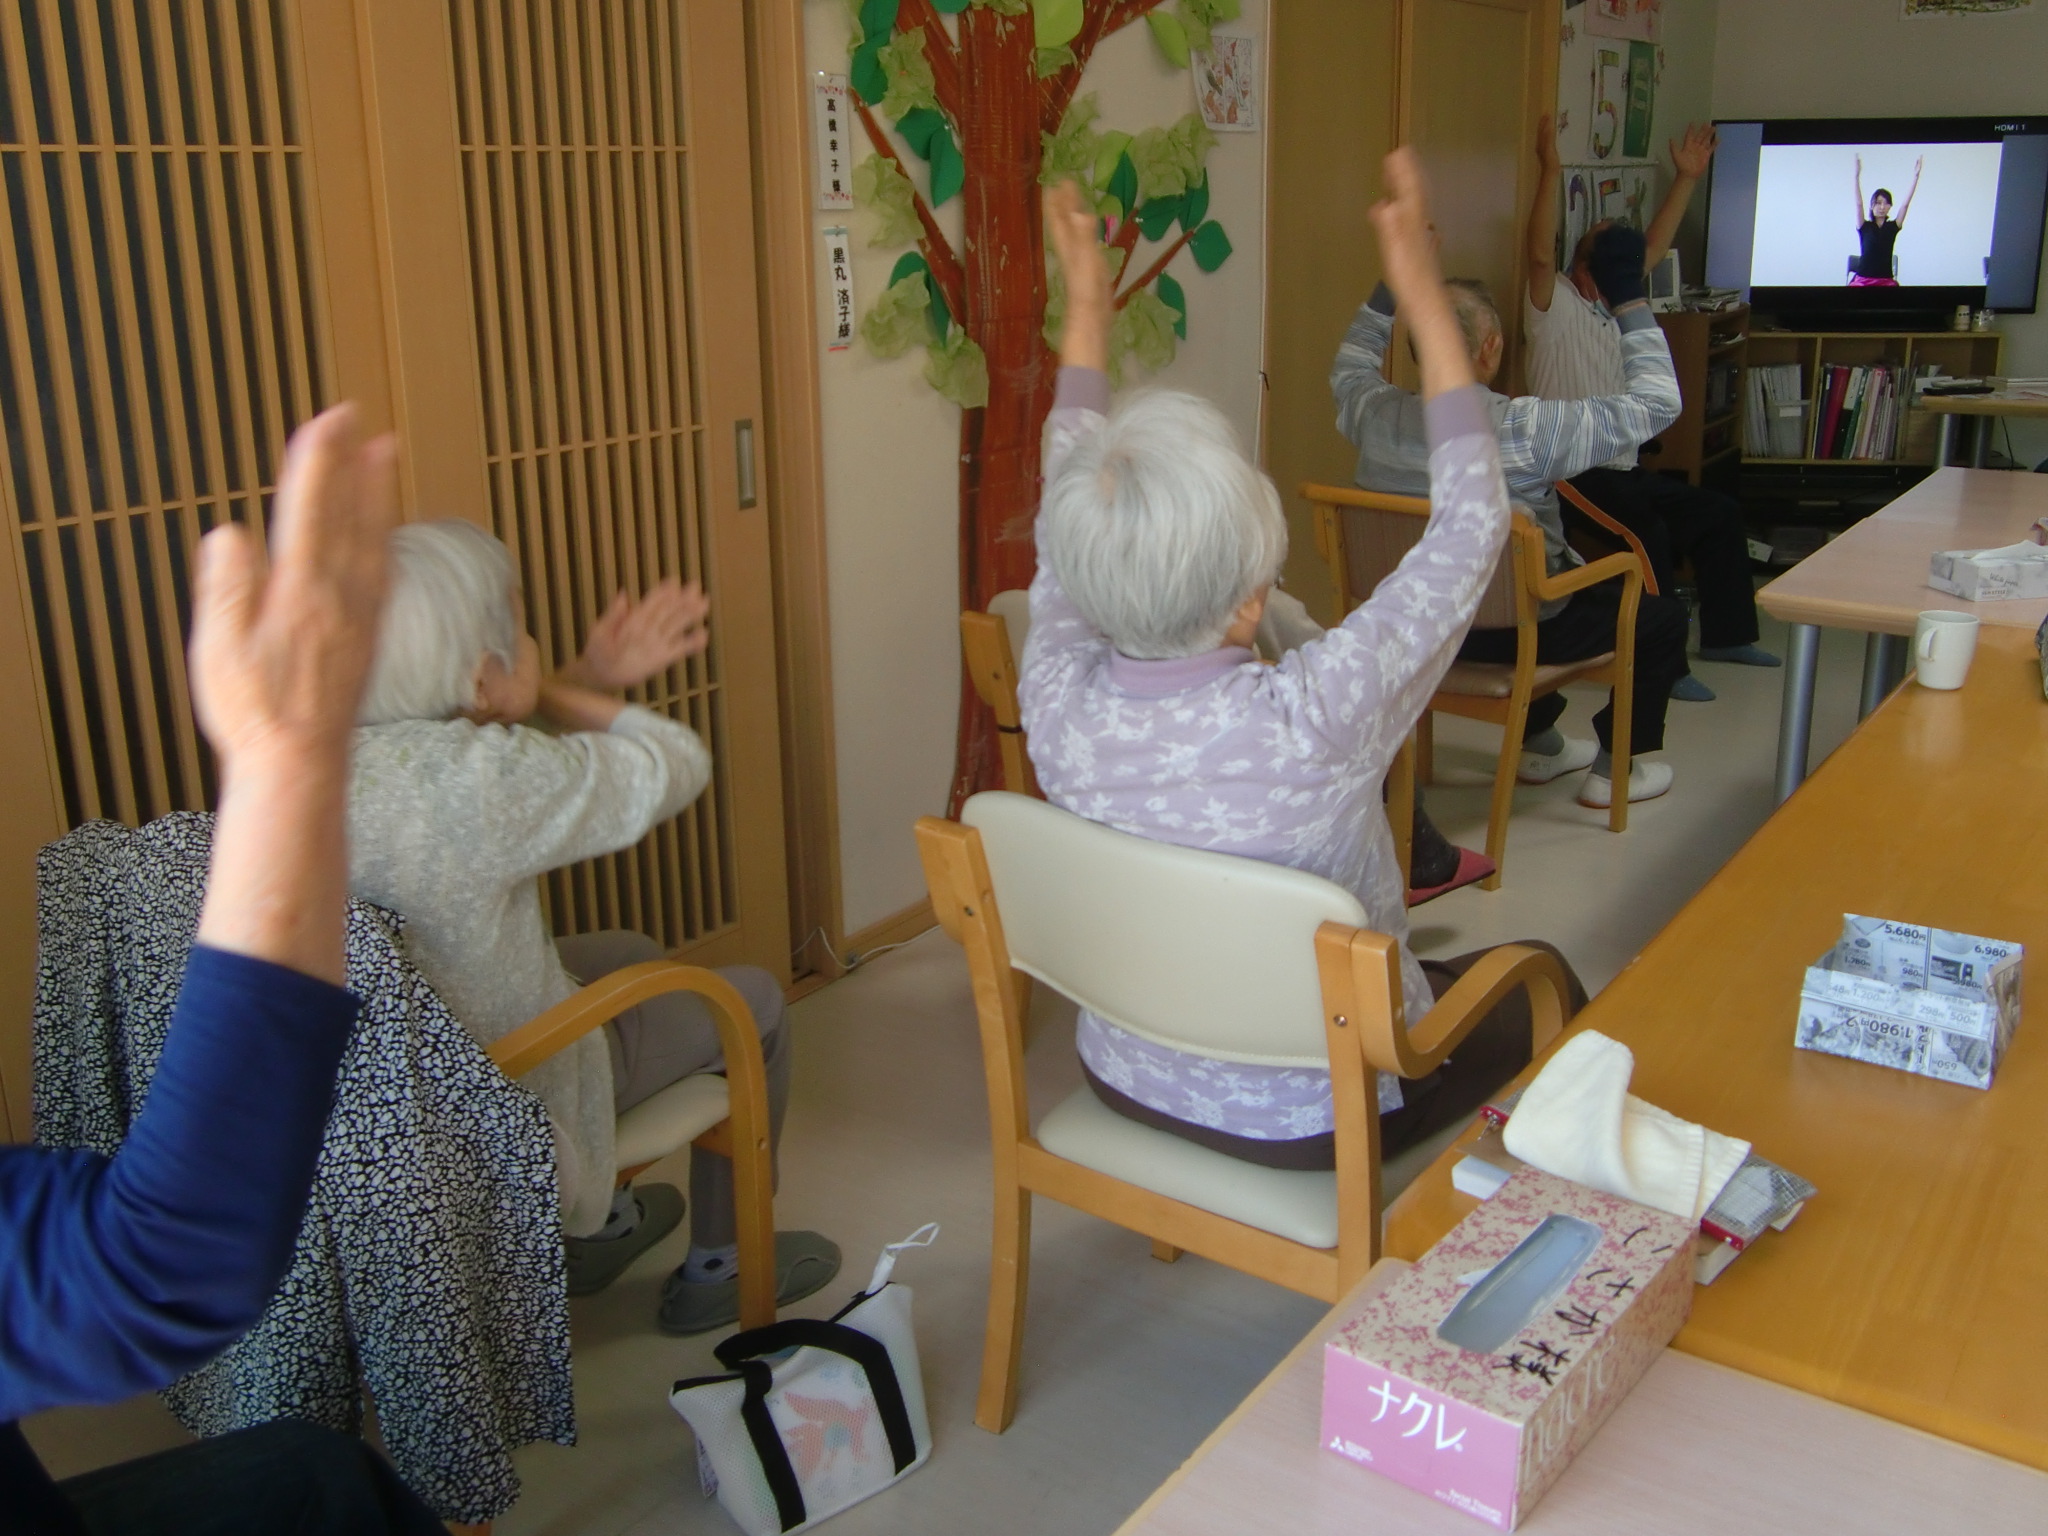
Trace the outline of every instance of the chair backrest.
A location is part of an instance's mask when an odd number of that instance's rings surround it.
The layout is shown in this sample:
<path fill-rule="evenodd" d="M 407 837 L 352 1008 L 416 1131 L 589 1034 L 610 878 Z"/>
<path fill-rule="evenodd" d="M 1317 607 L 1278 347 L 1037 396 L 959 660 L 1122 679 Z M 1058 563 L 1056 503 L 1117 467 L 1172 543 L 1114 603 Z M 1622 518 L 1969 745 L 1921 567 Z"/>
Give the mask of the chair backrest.
<path fill-rule="evenodd" d="M 1368 597 L 1422 538 L 1430 512 L 1428 499 L 1320 485 L 1305 485 L 1302 491 L 1316 509 L 1319 546 L 1339 588 L 1340 609 L 1345 613 Z M 1519 621 L 1516 564 L 1511 537 L 1483 593 L 1472 627 L 1476 629 L 1513 628 Z"/>
<path fill-rule="evenodd" d="M 1014 589 L 995 595 L 987 612 L 966 610 L 961 613 L 960 626 L 964 663 L 976 695 L 989 707 L 997 727 L 1004 785 L 1012 791 L 1036 796 L 1040 791 L 1028 755 L 1017 692 L 1022 652 L 1030 621 L 1027 592 Z"/>
<path fill-rule="evenodd" d="M 960 820 L 979 831 L 1011 964 L 1121 1027 L 1167 1047 L 1246 1064 L 1324 1067 L 1329 1059 L 1316 948 L 1316 932 L 1325 921 L 1364 928 L 1366 915 L 1354 895 L 1331 882 L 1291 868 L 1226 854 L 1183 848 L 1115 830 L 1024 796 L 990 791 L 968 799 Z"/>
<path fill-rule="evenodd" d="M 987 611 L 1003 622 L 1014 668 L 1021 675 L 1022 656 L 1030 627 L 1029 595 L 1027 590 L 1012 588 L 996 594 L 988 601 Z"/>

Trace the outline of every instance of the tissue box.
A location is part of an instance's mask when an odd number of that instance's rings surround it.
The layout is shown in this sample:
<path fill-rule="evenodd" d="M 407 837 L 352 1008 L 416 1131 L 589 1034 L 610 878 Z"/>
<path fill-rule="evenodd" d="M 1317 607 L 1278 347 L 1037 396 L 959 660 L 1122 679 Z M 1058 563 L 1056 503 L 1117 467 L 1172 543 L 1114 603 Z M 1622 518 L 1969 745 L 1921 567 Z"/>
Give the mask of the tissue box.
<path fill-rule="evenodd" d="M 1928 586 L 1973 602 L 2048 596 L 2048 551 L 2027 543 L 2007 549 L 1946 551 L 1932 555 Z"/>
<path fill-rule="evenodd" d="M 1851 915 L 1839 943 L 1804 974 L 1795 1044 L 1800 1048 L 1833 1054 L 1979 1088 L 1988 1088 L 2019 1019 L 2023 946 L 1950 931 Z"/>
<path fill-rule="evenodd" d="M 1696 1230 L 1691 1223 L 1532 1169 L 1523 1169 L 1401 1276 L 1370 1298 L 1361 1314 L 1326 1344 L 1321 1436 L 1324 1447 L 1505 1530 L 1513 1530 L 1680 1329 L 1691 1305 Z M 1564 1219 L 1547 1229 L 1578 1244 L 1559 1252 L 1564 1266 L 1530 1298 L 1511 1297 L 1510 1265 L 1481 1280 L 1553 1217 Z M 1490 1294 L 1514 1301 L 1505 1313 L 1496 1311 L 1488 1349 L 1463 1347 L 1439 1333 L 1463 1300 Z"/>

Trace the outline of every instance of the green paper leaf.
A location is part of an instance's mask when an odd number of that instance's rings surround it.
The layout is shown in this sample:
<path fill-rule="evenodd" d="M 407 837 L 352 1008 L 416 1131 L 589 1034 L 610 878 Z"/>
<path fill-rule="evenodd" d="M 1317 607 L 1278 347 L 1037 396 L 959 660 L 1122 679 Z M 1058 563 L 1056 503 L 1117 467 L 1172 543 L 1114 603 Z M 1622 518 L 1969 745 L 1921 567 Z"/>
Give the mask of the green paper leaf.
<path fill-rule="evenodd" d="M 1098 100 L 1092 93 L 1072 101 L 1057 133 L 1041 133 L 1041 165 L 1039 179 L 1042 186 L 1053 186 L 1065 180 L 1074 180 L 1091 190 L 1097 178 L 1094 170 L 1101 141 L 1092 126 L 1099 112 Z"/>
<path fill-rule="evenodd" d="M 1184 199 L 1180 215 L 1181 226 L 1184 232 L 1194 229 L 1206 218 L 1210 197 L 1209 178 L 1205 171 L 1200 181 L 1190 187 Z"/>
<path fill-rule="evenodd" d="M 1140 206 L 1136 214 L 1142 234 L 1146 240 L 1157 241 L 1162 239 L 1181 215 L 1185 198 L 1157 198 Z"/>
<path fill-rule="evenodd" d="M 924 371 L 925 381 L 945 398 L 964 408 L 984 407 L 988 400 L 988 368 L 982 349 L 964 331 L 956 329 L 944 342 L 927 346 L 927 361 Z"/>
<path fill-rule="evenodd" d="M 965 177 L 963 158 L 950 129 L 942 125 L 931 140 L 930 171 L 930 200 L 933 208 L 940 207 L 961 191 Z"/>
<path fill-rule="evenodd" d="M 1190 41 L 1187 29 L 1179 18 L 1174 15 L 1156 9 L 1146 14 L 1145 18 L 1154 40 L 1168 63 L 1177 70 L 1187 68 L 1190 61 Z"/>
<path fill-rule="evenodd" d="M 1081 32 L 1085 13 L 1085 0 L 1031 0 L 1034 23 L 1034 44 L 1039 49 L 1059 48 L 1068 44 Z"/>
<path fill-rule="evenodd" d="M 901 256 L 892 269 L 888 285 L 892 288 L 906 277 L 915 274 L 923 275 L 929 272 L 928 263 L 920 251 L 910 251 Z"/>
<path fill-rule="evenodd" d="M 1011 16 L 1023 15 L 1028 7 L 1028 0 L 971 0 L 972 4 L 978 8 L 988 9 L 1000 15 Z"/>
<path fill-rule="evenodd" d="M 888 41 L 895 27 L 899 0 L 862 0 L 859 15 L 859 23 L 865 43 L 871 43 L 877 48 Z"/>
<path fill-rule="evenodd" d="M 1203 178 L 1205 157 L 1216 141 L 1198 115 L 1190 113 L 1170 127 L 1145 129 L 1133 141 L 1129 151 L 1137 176 L 1140 202 L 1154 198 L 1179 196 Z"/>
<path fill-rule="evenodd" d="M 1178 11 L 1193 50 L 1206 53 L 1213 48 L 1212 26 L 1238 19 L 1241 10 L 1239 0 L 1179 0 Z"/>
<path fill-rule="evenodd" d="M 1189 242 L 1189 249 L 1200 269 L 1206 273 L 1212 273 L 1224 263 L 1232 253 L 1233 248 L 1221 225 L 1213 219 L 1197 228 Z"/>
<path fill-rule="evenodd" d="M 928 162 L 932 155 L 932 143 L 936 134 L 949 131 L 943 114 L 934 107 L 919 107 L 906 112 L 896 123 L 897 130 L 911 149 Z"/>
<path fill-rule="evenodd" d="M 1126 153 L 1120 156 L 1104 191 L 1115 202 L 1118 215 L 1123 216 L 1136 206 L 1138 201 L 1139 176 L 1130 153 Z"/>
<path fill-rule="evenodd" d="M 1069 45 L 1055 48 L 1039 48 L 1034 53 L 1034 70 L 1037 78 L 1045 79 L 1057 74 L 1066 67 L 1076 62 L 1076 56 Z"/>
<path fill-rule="evenodd" d="M 1172 361 L 1177 349 L 1175 313 L 1148 287 L 1131 293 L 1117 312 L 1111 328 L 1110 347 L 1113 381 L 1121 381 L 1123 357 L 1132 355 L 1147 371 L 1156 371 Z"/>
<path fill-rule="evenodd" d="M 933 70 L 925 52 L 923 31 L 919 29 L 898 35 L 882 46 L 877 57 L 887 79 L 887 89 L 881 104 L 883 111 L 894 120 L 913 110 L 937 107 Z"/>
<path fill-rule="evenodd" d="M 900 246 L 918 238 L 922 231 L 914 208 L 914 191 L 909 180 L 895 164 L 877 153 L 870 155 L 854 168 L 852 192 L 856 203 L 876 216 L 877 226 L 869 241 L 869 245 L 880 247 Z"/>
<path fill-rule="evenodd" d="M 967 9 L 969 0 L 932 0 L 934 9 L 942 14 L 957 14 Z"/>
<path fill-rule="evenodd" d="M 1173 328 L 1177 337 L 1184 340 L 1187 335 L 1187 305 L 1183 288 L 1171 275 L 1162 273 L 1156 281 L 1155 288 L 1160 300 L 1175 313 Z"/>
<path fill-rule="evenodd" d="M 873 304 L 860 325 L 863 341 L 875 356 L 887 359 L 901 356 L 920 343 L 928 344 L 931 324 L 929 317 L 929 287 L 924 272 L 914 272 L 893 283 Z"/>
<path fill-rule="evenodd" d="M 878 58 L 880 43 L 865 42 L 852 54 L 849 70 L 849 83 L 862 102 L 871 105 L 879 104 L 887 95 L 888 87 L 887 76 Z"/>
<path fill-rule="evenodd" d="M 1099 135 L 1099 146 L 1094 160 L 1092 181 L 1097 188 L 1106 188 L 1114 176 L 1120 162 L 1125 156 L 1132 141 L 1130 134 L 1117 130 L 1110 130 Z"/>

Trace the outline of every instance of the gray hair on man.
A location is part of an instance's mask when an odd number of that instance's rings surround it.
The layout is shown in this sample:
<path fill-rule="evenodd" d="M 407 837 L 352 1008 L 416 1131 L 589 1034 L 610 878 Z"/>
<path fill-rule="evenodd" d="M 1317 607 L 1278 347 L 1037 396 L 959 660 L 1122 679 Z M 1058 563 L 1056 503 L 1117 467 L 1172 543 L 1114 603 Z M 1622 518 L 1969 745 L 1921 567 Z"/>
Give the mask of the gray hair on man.
<path fill-rule="evenodd" d="M 1488 339 L 1495 335 L 1504 335 L 1504 327 L 1497 307 L 1486 285 L 1480 280 L 1469 278 L 1451 278 L 1444 281 L 1454 313 L 1470 355 L 1476 358 Z"/>
<path fill-rule="evenodd" d="M 1040 521 L 1045 557 L 1066 595 L 1119 652 L 1135 659 L 1166 659 L 1198 654 L 1219 647 L 1239 606 L 1277 577 L 1287 549 L 1287 528 L 1278 495 L 1270 480 L 1247 460 L 1228 421 L 1212 403 L 1190 394 L 1156 389 L 1132 396 L 1116 408 L 1090 440 L 1079 443 L 1045 487 Z"/>
<path fill-rule="evenodd" d="M 511 554 L 499 540 L 470 522 L 451 519 L 403 525 L 392 534 L 390 544 L 391 580 L 371 676 L 357 717 L 360 725 L 377 725 L 412 719 L 448 719 L 474 703 L 476 668 L 489 655 L 510 669 L 516 665 L 519 634 Z"/>

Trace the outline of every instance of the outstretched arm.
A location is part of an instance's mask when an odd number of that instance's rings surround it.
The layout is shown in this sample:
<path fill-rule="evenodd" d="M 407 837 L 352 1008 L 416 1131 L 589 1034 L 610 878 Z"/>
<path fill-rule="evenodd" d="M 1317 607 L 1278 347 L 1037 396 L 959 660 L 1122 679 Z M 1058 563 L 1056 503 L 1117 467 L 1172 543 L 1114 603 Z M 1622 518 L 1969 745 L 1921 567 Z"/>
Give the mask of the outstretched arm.
<path fill-rule="evenodd" d="M 1924 155 L 1916 160 L 1914 176 L 1907 195 L 1894 222 L 1902 226 L 1910 209 L 1919 184 L 1924 166 Z"/>
<path fill-rule="evenodd" d="M 1558 188 L 1560 169 L 1557 153 L 1553 118 L 1546 113 L 1537 125 L 1536 146 L 1539 174 L 1527 226 L 1528 297 L 1532 307 L 1541 312 L 1548 312 L 1557 275 Z"/>
<path fill-rule="evenodd" d="M 1859 229 L 1867 217 L 1867 206 L 1862 187 L 1862 176 L 1863 164 L 1860 154 L 1855 157 L 1855 179 L 1854 183 L 1855 205 L 1855 214 L 1854 223 Z"/>
<path fill-rule="evenodd" d="M 1645 271 L 1654 270 L 1669 250 L 1697 185 L 1706 173 L 1718 143 L 1718 131 L 1712 124 L 1693 124 L 1688 126 L 1681 141 L 1669 145 L 1674 171 L 1673 181 L 1646 232 Z"/>

